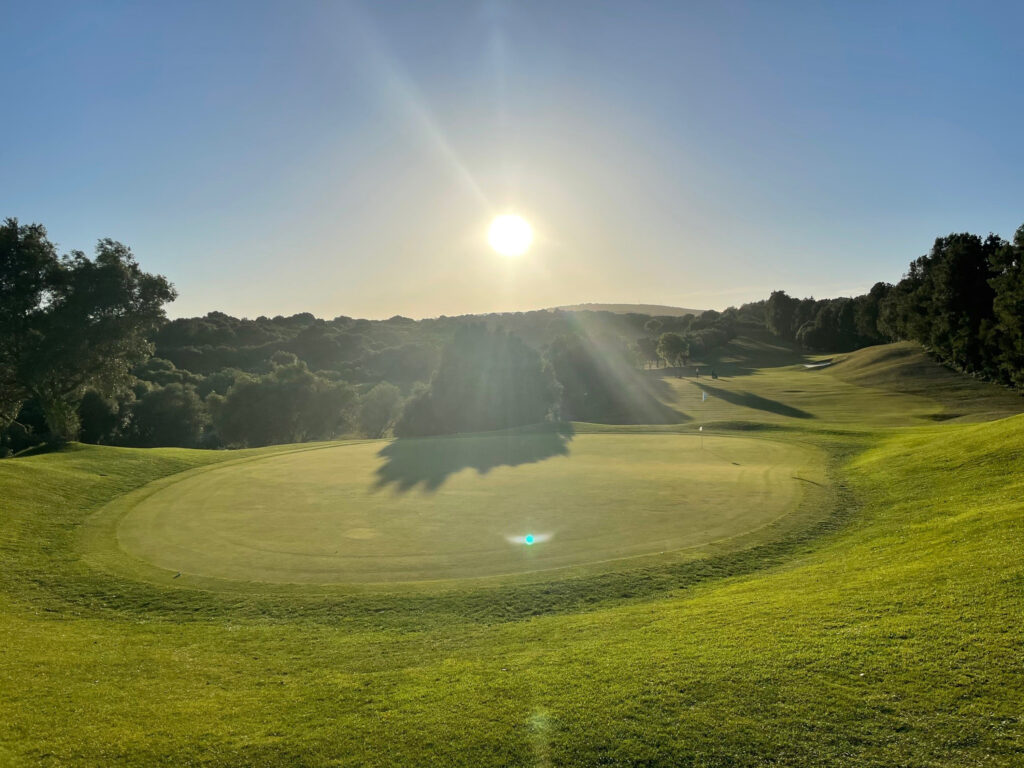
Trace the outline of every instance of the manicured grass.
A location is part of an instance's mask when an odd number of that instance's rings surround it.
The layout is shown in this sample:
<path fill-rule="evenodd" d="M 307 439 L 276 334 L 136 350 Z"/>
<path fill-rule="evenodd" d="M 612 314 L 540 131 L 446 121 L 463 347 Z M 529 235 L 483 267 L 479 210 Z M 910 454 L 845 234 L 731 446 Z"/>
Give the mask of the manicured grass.
<path fill-rule="evenodd" d="M 292 451 L 282 447 L 249 454 L 75 447 L 69 451 L 0 462 L 0 765 L 391 765 L 1014 766 L 1024 763 L 1024 633 L 1023 498 L 1024 415 L 975 425 L 906 419 L 921 426 L 889 427 L 845 418 L 884 399 L 916 413 L 918 395 L 843 380 L 838 366 L 829 376 L 850 387 L 844 400 L 812 397 L 788 405 L 816 415 L 813 419 L 768 412 L 760 423 L 749 405 L 728 403 L 730 421 L 771 429 L 771 440 L 813 444 L 830 456 L 830 481 L 817 498 L 821 510 L 768 540 L 693 559 L 636 563 L 613 571 L 538 582 L 517 580 L 424 593 L 344 594 L 331 588 L 250 586 L 233 592 L 134 574 L 91 543 L 109 539 L 86 523 L 107 505 L 150 482 L 219 462 Z M 743 389 L 772 401 L 801 384 L 804 369 L 776 370 L 767 362 Z M 571 460 L 571 453 L 512 468 L 534 469 Z M 961 404 L 994 409 L 983 390 Z M 480 477 L 464 473 L 479 484 L 499 476 L 500 466 Z M 628 439 L 635 428 L 597 429 Z M 777 381 L 778 391 L 759 388 L 757 381 Z M 573 445 L 592 431 L 578 425 Z M 950 409 L 935 399 L 933 412 Z"/>
<path fill-rule="evenodd" d="M 176 482 L 142 490 L 127 510 L 117 504 L 116 540 L 127 553 L 175 574 L 246 581 L 308 584 L 430 581 L 534 573 L 539 578 L 560 578 L 557 569 L 695 549 L 764 527 L 797 508 L 809 479 L 821 478 L 820 457 L 797 444 L 741 437 L 613 433 L 581 434 L 559 443 L 557 454 L 550 454 L 548 433 L 537 432 L 426 439 L 391 444 L 381 441 L 352 443 L 231 462 L 182 476 Z M 495 466 L 466 466 L 485 455 L 494 457 Z"/>

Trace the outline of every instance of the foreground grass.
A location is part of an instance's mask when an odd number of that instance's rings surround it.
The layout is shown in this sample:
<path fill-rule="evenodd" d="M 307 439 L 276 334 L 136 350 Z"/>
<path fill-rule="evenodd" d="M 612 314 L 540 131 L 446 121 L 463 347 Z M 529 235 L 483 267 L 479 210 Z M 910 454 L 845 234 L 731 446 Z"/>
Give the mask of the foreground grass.
<path fill-rule="evenodd" d="M 289 613 L 294 596 L 234 596 L 120 580 L 85 563 L 72 545 L 83 518 L 109 500 L 154 478 L 224 458 L 220 453 L 86 449 L 0 464 L 4 493 L 0 585 L 0 763 L 37 765 L 706 765 L 1016 766 L 1024 761 L 1022 624 L 1024 600 L 1024 516 L 1021 511 L 1024 416 L 989 423 L 925 426 L 902 430 L 804 431 L 836 457 L 835 478 L 845 515 L 750 564 L 727 559 L 709 581 L 669 569 L 617 575 L 613 591 L 587 590 L 597 599 L 583 610 L 572 590 L 552 597 L 515 585 L 506 593 L 465 593 L 422 604 L 414 595 L 367 601 L 356 620 L 345 616 L 355 605 L 333 596 Z M 486 597 L 518 606 L 509 615 L 480 608 Z M 537 598 L 538 616 L 522 612 L 524 596 Z"/>

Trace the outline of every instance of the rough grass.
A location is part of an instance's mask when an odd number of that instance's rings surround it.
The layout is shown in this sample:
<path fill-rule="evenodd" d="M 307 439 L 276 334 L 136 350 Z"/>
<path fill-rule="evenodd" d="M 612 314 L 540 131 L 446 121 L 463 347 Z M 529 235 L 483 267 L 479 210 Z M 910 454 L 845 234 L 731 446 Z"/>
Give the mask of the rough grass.
<path fill-rule="evenodd" d="M 160 477 L 235 456 L 216 453 L 83 448 L 0 464 L 0 763 L 35 765 L 278 765 L 1016 766 L 1024 762 L 1022 622 L 1024 529 L 1023 498 L 1024 416 L 977 424 L 931 423 L 894 429 L 846 420 L 857 404 L 810 397 L 793 405 L 816 415 L 813 421 L 764 412 L 773 438 L 814 442 L 833 457 L 830 512 L 781 540 L 694 563 L 650 566 L 545 585 L 511 583 L 500 588 L 438 595 L 303 596 L 257 590 L 236 595 L 138 580 L 84 559 L 78 548 L 83 521 L 109 501 Z M 875 403 L 878 391 L 914 410 L 919 401 L 894 389 L 865 388 L 838 378 L 865 407 Z M 765 369 L 762 381 L 826 374 Z M 760 388 L 754 375 L 744 389 L 769 400 L 782 393 Z M 737 410 L 737 421 L 756 425 L 758 416 Z M 964 404 L 989 409 L 982 392 Z"/>

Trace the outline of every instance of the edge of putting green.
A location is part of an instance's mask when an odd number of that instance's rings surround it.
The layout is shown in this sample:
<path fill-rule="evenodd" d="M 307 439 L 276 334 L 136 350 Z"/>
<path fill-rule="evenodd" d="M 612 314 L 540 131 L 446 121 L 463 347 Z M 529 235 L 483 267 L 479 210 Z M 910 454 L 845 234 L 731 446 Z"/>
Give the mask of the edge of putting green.
<path fill-rule="evenodd" d="M 686 548 L 516 573 L 416 581 L 297 583 L 246 581 L 173 572 L 123 551 L 118 541 L 117 530 L 121 519 L 152 494 L 202 473 L 222 469 L 233 464 L 270 460 L 283 455 L 386 440 L 345 440 L 313 445 L 289 446 L 255 455 L 217 462 L 163 477 L 132 490 L 112 500 L 90 516 L 82 526 L 77 543 L 82 559 L 91 567 L 109 574 L 171 588 L 246 594 L 317 596 L 387 593 L 410 594 L 441 591 L 472 591 L 489 587 L 541 583 L 705 560 L 778 541 L 829 516 L 834 501 L 828 469 L 828 452 L 818 445 L 804 440 L 741 434 L 725 434 L 715 431 L 715 438 L 756 440 L 796 447 L 807 458 L 792 469 L 794 478 L 802 480 L 798 501 L 779 517 L 737 534 Z M 664 430 L 647 430 L 633 426 L 629 433 L 664 434 Z M 618 435 L 622 430 L 594 429 L 593 433 Z M 697 439 L 697 435 L 671 430 L 682 439 Z M 458 439 L 466 436 L 454 435 L 436 439 Z"/>

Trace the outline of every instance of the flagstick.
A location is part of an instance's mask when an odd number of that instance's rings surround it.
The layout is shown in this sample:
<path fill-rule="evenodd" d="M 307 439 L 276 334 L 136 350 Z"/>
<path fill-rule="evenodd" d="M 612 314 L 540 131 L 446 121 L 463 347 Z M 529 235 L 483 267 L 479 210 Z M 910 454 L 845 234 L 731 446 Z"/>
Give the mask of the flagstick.
<path fill-rule="evenodd" d="M 699 428 L 700 438 L 700 450 L 703 451 L 703 428 L 702 424 Z M 702 398 L 701 400 L 702 406 L 705 401 L 706 403 L 707 396 L 705 391 L 701 389 Z"/>
<path fill-rule="evenodd" d="M 702 424 L 699 428 L 700 436 L 700 446 L 701 452 L 703 449 L 703 427 Z M 702 395 L 702 407 L 704 402 L 706 402 L 707 397 L 706 392 L 702 389 L 701 393 Z M 703 411 L 703 406 L 701 410 Z"/>

